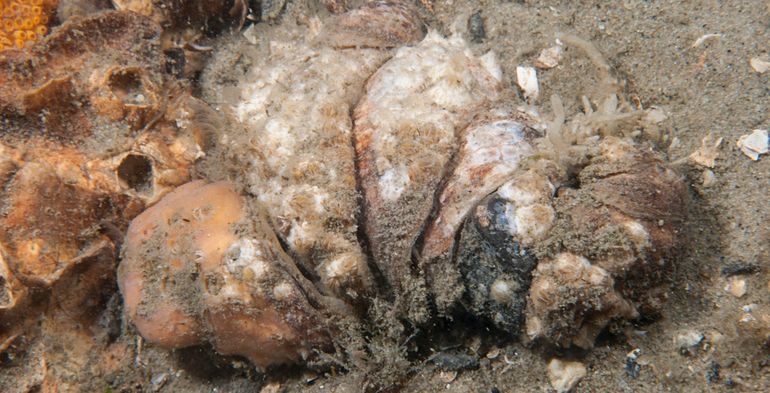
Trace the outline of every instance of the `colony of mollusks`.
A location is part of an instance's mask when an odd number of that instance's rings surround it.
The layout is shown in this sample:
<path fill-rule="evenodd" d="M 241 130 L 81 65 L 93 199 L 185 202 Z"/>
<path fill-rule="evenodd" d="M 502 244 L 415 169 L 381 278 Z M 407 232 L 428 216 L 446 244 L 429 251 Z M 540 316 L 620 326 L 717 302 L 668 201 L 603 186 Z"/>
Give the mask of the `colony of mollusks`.
<path fill-rule="evenodd" d="M 643 113 L 618 109 L 617 97 L 610 93 L 594 113 L 590 108 L 566 125 L 557 99 L 553 99 L 557 119 L 547 124 L 535 108 L 517 105 L 494 54 L 475 55 L 460 35 L 446 36 L 425 29 L 409 5 L 380 1 L 322 21 L 312 18 L 302 25 L 263 26 L 247 38 L 254 42 L 246 62 L 227 70 L 213 66 L 202 76 L 222 88 L 204 91 L 207 100 L 230 116 L 233 126 L 219 131 L 215 143 L 237 163 L 239 174 L 230 181 L 189 183 L 173 191 L 130 223 L 118 276 L 129 318 L 147 340 L 172 349 L 208 342 L 220 353 L 242 355 L 260 367 L 306 360 L 320 353 L 333 351 L 340 319 L 360 317 L 376 296 L 391 303 L 398 318 L 416 325 L 463 310 L 485 318 L 503 331 L 564 346 L 590 347 L 601 330 L 613 321 L 651 315 L 660 310 L 679 238 L 686 198 L 685 184 L 655 152 L 623 131 L 635 125 Z M 611 91 L 606 65 L 590 44 L 566 35 L 563 41 L 587 49 Z"/>

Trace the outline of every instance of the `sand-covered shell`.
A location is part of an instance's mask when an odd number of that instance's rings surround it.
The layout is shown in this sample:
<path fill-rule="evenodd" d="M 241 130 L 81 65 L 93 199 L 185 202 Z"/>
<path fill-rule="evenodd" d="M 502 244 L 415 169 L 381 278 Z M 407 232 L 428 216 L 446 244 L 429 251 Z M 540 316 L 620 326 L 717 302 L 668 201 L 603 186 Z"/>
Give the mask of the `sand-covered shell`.
<path fill-rule="evenodd" d="M 523 162 L 534 154 L 533 139 L 540 134 L 531 127 L 537 122 L 522 109 L 506 108 L 501 106 L 478 114 L 472 123 L 463 130 L 459 138 L 459 148 L 450 164 L 450 171 L 441 185 L 434 216 L 425 230 L 421 258 L 421 267 L 425 271 L 439 311 L 444 313 L 455 303 L 463 291 L 462 281 L 452 262 L 456 237 L 466 218 L 480 201 L 499 188 L 519 169 Z"/>
<path fill-rule="evenodd" d="M 475 57 L 460 36 L 445 38 L 436 32 L 430 32 L 419 45 L 397 49 L 393 57 L 373 74 L 367 84 L 365 95 L 355 110 L 355 148 L 364 199 L 365 227 L 375 262 L 398 295 L 413 297 L 404 301 L 411 319 L 425 320 L 425 294 L 413 269 L 412 250 L 433 208 L 434 194 L 456 148 L 458 136 L 471 121 L 475 113 L 497 97 L 501 88 L 502 76 L 493 54 Z"/>
<path fill-rule="evenodd" d="M 687 200 L 686 187 L 681 177 L 663 163 L 657 156 L 626 141 L 610 137 L 600 143 L 599 152 L 579 174 L 580 188 L 563 187 L 553 202 L 558 215 L 553 229 L 541 243 L 549 249 L 539 263 L 533 279 L 527 316 L 527 333 L 531 338 L 544 337 L 563 346 L 576 345 L 590 348 L 596 336 L 611 320 L 635 318 L 640 315 L 653 316 L 660 310 L 667 294 L 673 260 L 676 256 Z M 593 299 L 591 293 L 603 294 Z"/>
<path fill-rule="evenodd" d="M 244 125 L 250 144 L 243 149 L 243 158 L 248 164 L 248 189 L 265 206 L 273 227 L 285 243 L 295 260 L 319 282 L 323 291 L 353 302 L 361 302 L 373 293 L 373 279 L 357 237 L 360 199 L 357 191 L 355 157 L 352 142 L 353 123 L 350 114 L 361 96 L 365 81 L 390 56 L 387 50 L 374 48 L 366 49 L 351 47 L 346 40 L 360 33 L 354 28 L 362 22 L 349 14 L 343 14 L 326 22 L 320 31 L 295 29 L 281 33 L 288 41 L 271 41 L 258 44 L 263 50 L 255 53 L 255 62 L 239 87 L 237 102 L 230 102 L 238 119 Z M 381 23 L 392 24 L 391 19 L 408 17 L 403 13 L 387 13 L 388 7 L 367 9 L 380 12 L 374 20 Z M 413 30 L 407 38 L 421 33 L 419 22 L 412 22 Z"/>

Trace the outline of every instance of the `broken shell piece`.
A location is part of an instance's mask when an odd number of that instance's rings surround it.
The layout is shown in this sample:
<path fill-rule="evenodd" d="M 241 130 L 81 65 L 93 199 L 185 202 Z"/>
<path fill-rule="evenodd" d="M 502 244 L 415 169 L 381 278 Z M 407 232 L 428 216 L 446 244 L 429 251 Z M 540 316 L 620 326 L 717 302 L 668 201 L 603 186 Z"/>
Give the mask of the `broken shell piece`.
<path fill-rule="evenodd" d="M 332 17 L 325 25 L 319 38 L 330 45 L 341 48 L 389 48 L 417 43 L 425 36 L 425 27 L 412 4 L 405 1 L 394 1 L 370 0 L 360 8 Z"/>
<path fill-rule="evenodd" d="M 365 200 L 366 232 L 371 242 L 374 258 L 385 277 L 401 296 L 422 296 L 419 290 L 407 290 L 404 285 L 414 282 L 411 265 L 411 250 L 433 206 L 433 196 L 455 148 L 457 133 L 469 123 L 472 115 L 483 105 L 496 98 L 501 87 L 501 72 L 491 53 L 479 58 L 473 56 L 464 40 L 459 35 L 446 39 L 436 32 L 430 32 L 421 43 L 413 47 L 403 47 L 369 79 L 365 96 L 355 109 L 355 147 Z M 424 300 L 407 300 L 413 317 L 424 318 Z"/>
<path fill-rule="evenodd" d="M 750 65 L 755 72 L 762 74 L 770 69 L 770 60 L 769 56 L 765 55 L 765 56 L 750 58 Z"/>
<path fill-rule="evenodd" d="M 234 232 L 234 225 L 244 221 L 245 213 L 242 199 L 228 182 L 207 184 L 197 181 L 180 187 L 133 220 L 126 238 L 124 256 L 118 272 L 119 285 L 125 301 L 127 315 L 146 339 L 165 347 L 178 348 L 209 341 L 219 353 L 245 356 L 259 367 L 295 362 L 309 355 L 311 350 L 324 348 L 328 339 L 318 312 L 309 304 L 306 294 L 311 288 L 300 284 L 293 275 L 287 272 L 287 257 L 261 218 L 257 217 L 253 228 L 241 237 Z"/>
<path fill-rule="evenodd" d="M 704 43 L 710 40 L 717 40 L 721 39 L 724 35 L 717 33 L 708 33 L 710 34 L 705 34 L 699 37 L 691 46 L 691 48 L 695 48 L 700 46 Z"/>
<path fill-rule="evenodd" d="M 759 160 L 760 155 L 768 153 L 768 131 L 763 129 L 756 129 L 750 134 L 744 135 L 739 138 L 737 145 L 743 154 L 755 161 Z"/>
<path fill-rule="evenodd" d="M 715 173 L 709 169 L 705 169 L 703 172 L 702 179 L 702 185 L 707 188 L 713 186 L 717 181 Z"/>
<path fill-rule="evenodd" d="M 728 283 L 725 288 L 725 290 L 735 297 L 740 298 L 746 294 L 747 290 L 747 285 L 746 280 L 739 277 L 732 277 L 728 279 Z"/>
<path fill-rule="evenodd" d="M 526 99 L 531 102 L 537 99 L 539 92 L 539 86 L 536 69 L 532 67 L 517 66 L 516 71 L 518 85 L 521 89 Z"/>
<path fill-rule="evenodd" d="M 549 48 L 543 49 L 540 53 L 538 57 L 534 62 L 535 66 L 542 69 L 549 69 L 553 68 L 557 66 L 561 60 L 563 56 L 563 49 L 561 45 L 556 45 Z"/>
<path fill-rule="evenodd" d="M 552 387 L 556 390 L 557 393 L 565 393 L 570 392 L 587 373 L 587 369 L 583 363 L 576 361 L 561 360 L 557 358 L 552 358 L 548 365 L 548 377 Z"/>
<path fill-rule="evenodd" d="M 709 168 L 714 168 L 716 161 L 720 154 L 719 148 L 723 140 L 722 137 L 715 139 L 711 133 L 702 138 L 701 147 L 689 156 L 690 159 L 697 164 Z"/>

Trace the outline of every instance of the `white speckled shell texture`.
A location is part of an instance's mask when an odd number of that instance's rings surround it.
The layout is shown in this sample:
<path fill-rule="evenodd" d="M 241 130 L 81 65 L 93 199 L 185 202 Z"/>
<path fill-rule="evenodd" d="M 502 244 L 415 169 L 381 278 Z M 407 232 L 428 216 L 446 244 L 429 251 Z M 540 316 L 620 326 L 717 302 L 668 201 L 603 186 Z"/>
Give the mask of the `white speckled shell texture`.
<path fill-rule="evenodd" d="M 122 283 L 123 294 L 135 294 L 129 314 L 145 336 L 172 348 L 190 344 L 164 341 L 168 333 L 155 330 L 157 307 L 175 309 L 192 327 L 190 342 L 211 341 L 221 353 L 245 355 L 259 366 L 296 361 L 329 348 L 340 316 L 358 318 L 376 296 L 391 305 L 397 318 L 418 324 L 465 309 L 515 336 L 524 329 L 530 339 L 541 338 L 563 346 L 590 346 L 598 333 L 612 320 L 636 317 L 659 309 L 666 273 L 674 256 L 685 196 L 683 182 L 656 156 L 625 139 L 587 137 L 581 165 L 569 168 L 543 136 L 544 124 L 532 107 L 517 107 L 493 53 L 475 54 L 459 35 L 446 37 L 432 30 L 424 36 L 421 23 L 407 17 L 402 3 L 375 2 L 359 10 L 332 17 L 324 24 L 314 18 L 303 26 L 275 26 L 271 34 L 248 36 L 254 47 L 237 84 L 207 94 L 233 116 L 236 127 L 223 131 L 217 143 L 233 153 L 241 174 L 232 186 L 219 183 L 204 187 L 227 187 L 230 197 L 207 204 L 193 197 L 194 204 L 227 210 L 227 203 L 244 204 L 227 224 L 195 226 L 222 242 L 205 244 L 217 252 L 183 257 L 174 269 L 171 255 L 161 255 L 165 273 Z M 202 298 L 175 298 L 150 280 L 197 265 L 199 274 L 192 280 Z M 147 242 L 165 239 L 156 229 L 143 241 L 129 237 L 127 273 L 139 272 Z M 201 236 L 187 227 L 158 227 L 181 238 Z M 386 33 L 394 26 L 408 28 L 399 35 L 377 33 L 362 22 L 381 23 Z M 260 345 L 238 346 L 249 338 Z M 144 214 L 134 222 L 157 220 Z M 200 185 L 190 188 L 190 195 L 205 189 Z M 276 272 L 269 280 L 259 279 L 267 272 Z"/>

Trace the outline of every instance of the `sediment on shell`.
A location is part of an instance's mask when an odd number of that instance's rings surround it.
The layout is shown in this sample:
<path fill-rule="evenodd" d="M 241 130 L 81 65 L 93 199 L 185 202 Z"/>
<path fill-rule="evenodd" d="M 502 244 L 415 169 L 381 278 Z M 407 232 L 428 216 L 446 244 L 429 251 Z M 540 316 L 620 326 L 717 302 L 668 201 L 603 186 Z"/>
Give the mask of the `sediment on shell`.
<path fill-rule="evenodd" d="M 418 16 L 413 4 L 407 1 L 377 0 L 369 0 L 361 7 L 333 17 L 327 22 L 318 37 L 319 41 L 338 48 L 390 48 L 416 44 L 425 36 L 426 28 Z"/>
<path fill-rule="evenodd" d="M 459 298 L 463 291 L 463 285 L 453 261 L 453 254 L 456 250 L 455 240 L 463 222 L 479 201 L 495 191 L 517 171 L 524 160 L 529 159 L 534 153 L 531 141 L 538 134 L 532 127 L 534 120 L 520 109 L 507 108 L 502 105 L 488 110 L 483 110 L 475 116 L 473 122 L 462 131 L 458 139 L 459 147 L 449 166 L 448 175 L 438 186 L 436 205 L 424 233 L 420 265 L 425 272 L 429 287 L 434 297 L 439 312 L 444 315 Z"/>
<path fill-rule="evenodd" d="M 287 250 L 310 279 L 318 283 L 322 292 L 337 296 L 353 304 L 365 304 L 375 293 L 375 281 L 358 238 L 359 205 L 360 201 L 352 142 L 353 124 L 350 114 L 361 97 L 365 82 L 392 54 L 387 48 L 419 41 L 424 34 L 421 20 L 402 2 L 373 2 L 355 10 L 329 18 L 319 28 L 283 27 L 280 35 L 296 39 L 260 42 L 252 65 L 237 88 L 237 98 L 223 97 L 243 124 L 250 143 L 238 148 L 249 167 L 247 183 L 249 192 L 264 205 L 273 228 L 286 246 Z M 361 45 L 359 41 L 371 39 L 375 30 L 383 41 Z M 233 140 L 238 141 L 243 137 L 234 135 Z"/>
<path fill-rule="evenodd" d="M 364 199 L 365 227 L 375 262 L 399 297 L 404 311 L 414 320 L 426 320 L 426 300 L 421 275 L 412 265 L 411 251 L 433 207 L 434 196 L 440 179 L 444 177 L 460 133 L 478 109 L 496 98 L 500 89 L 500 76 L 492 55 L 482 58 L 472 56 L 460 37 L 444 38 L 432 31 L 418 46 L 400 48 L 391 60 L 378 69 L 367 83 L 366 94 L 355 109 L 355 147 Z"/>
<path fill-rule="evenodd" d="M 532 271 L 537 265 L 537 257 L 533 251 L 538 242 L 547 237 L 556 217 L 553 207 L 554 186 L 552 182 L 557 182 L 561 175 L 555 164 L 549 161 L 531 158 L 522 168 L 518 168 L 500 187 L 476 205 L 465 220 L 457 247 L 457 255 L 454 262 L 461 273 L 465 289 L 463 301 L 467 308 L 478 315 L 483 315 L 496 326 L 512 334 L 517 334 L 522 326 L 527 297 L 529 292 Z"/>
<path fill-rule="evenodd" d="M 576 345 L 586 348 L 591 347 L 596 336 L 610 321 L 656 315 L 665 300 L 673 261 L 678 253 L 676 249 L 681 236 L 682 217 L 687 201 L 686 188 L 681 178 L 653 155 L 628 142 L 607 137 L 599 146 L 600 155 L 592 159 L 589 165 L 580 172 L 580 188 L 561 188 L 555 202 L 558 218 L 550 235 L 537 245 L 543 257 L 533 279 L 527 315 L 527 332 L 530 337 L 542 337 L 563 346 Z M 602 302 L 593 302 L 589 292 L 594 286 Z"/>

